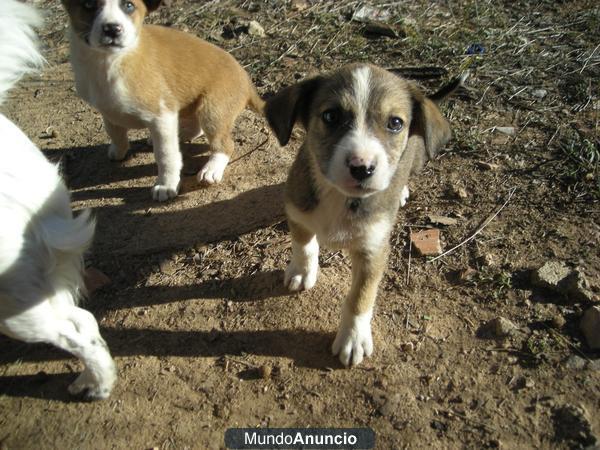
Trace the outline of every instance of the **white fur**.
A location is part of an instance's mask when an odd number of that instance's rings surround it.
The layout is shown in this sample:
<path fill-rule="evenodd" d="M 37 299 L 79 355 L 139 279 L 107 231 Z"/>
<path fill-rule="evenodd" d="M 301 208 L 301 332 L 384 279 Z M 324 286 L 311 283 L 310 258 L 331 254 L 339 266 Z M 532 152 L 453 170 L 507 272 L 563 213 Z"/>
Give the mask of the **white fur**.
<path fill-rule="evenodd" d="M 20 79 L 22 75 L 43 65 L 44 60 L 37 48 L 37 39 L 35 35 L 34 27 L 40 26 L 42 22 L 41 17 L 36 10 L 20 2 L 12 0 L 0 0 L 0 105 L 7 91 Z"/>
<path fill-rule="evenodd" d="M 409 198 L 410 191 L 409 190 L 407 185 L 403 186 L 400 197 L 400 206 L 403 207 L 405 206 Z"/>
<path fill-rule="evenodd" d="M 98 399 L 108 397 L 116 379 L 116 369 L 105 343 L 99 333 L 97 323 L 90 313 L 76 306 L 82 281 L 82 255 L 93 238 L 94 224 L 87 211 L 74 218 L 70 206 L 69 193 L 59 175 L 57 167 L 49 163 L 40 151 L 12 122 L 0 113 L 0 218 L 0 325 L 0 332 L 26 342 L 47 342 L 70 352 L 82 360 L 86 369 L 68 389 L 74 394 L 86 393 L 88 397 Z M 0 45 L 0 62 L 16 60 L 16 64 L 2 65 L 1 73 L 4 80 L 14 80 L 1 85 L 0 96 L 22 73 L 24 67 L 36 66 L 42 59 L 37 52 L 31 27 L 39 22 L 34 9 L 14 0 L 1 0 L 0 5 L 0 36 L 7 28 L 15 31 L 11 46 Z M 13 22 L 6 15 L 12 11 L 16 18 Z"/>
<path fill-rule="evenodd" d="M 199 172 L 197 175 L 198 182 L 204 182 L 209 184 L 213 184 L 217 183 L 221 181 L 223 177 L 225 169 L 229 161 L 229 156 L 223 153 L 216 153 L 211 155 L 208 161 L 205 165 Z"/>
<path fill-rule="evenodd" d="M 345 366 L 356 365 L 360 364 L 365 356 L 369 357 L 373 352 L 373 344 L 371 328 L 372 309 L 366 312 L 358 315 L 353 314 L 344 307 L 339 328 L 335 339 L 331 348 L 333 355 L 339 355 L 340 362 Z"/>
<path fill-rule="evenodd" d="M 161 108 L 161 113 L 151 125 L 150 130 L 154 148 L 154 153 L 158 168 L 158 178 L 152 192 L 153 200 L 164 201 L 173 198 L 177 195 L 179 188 L 181 170 L 183 166 L 182 156 L 179 150 L 178 129 L 178 114 Z"/>
<path fill-rule="evenodd" d="M 92 26 L 89 37 L 89 42 L 92 47 L 105 50 L 109 52 L 119 52 L 123 50 L 131 49 L 137 45 L 138 33 L 134 23 L 128 15 L 122 10 L 121 6 L 122 0 L 106 0 L 106 2 L 99 11 Z M 107 24 L 116 24 L 122 27 L 122 33 L 114 41 L 105 35 L 102 27 Z"/>
<path fill-rule="evenodd" d="M 291 291 L 307 290 L 313 288 L 316 282 L 318 271 L 318 265 L 319 245 L 316 236 L 314 236 L 306 245 L 302 245 L 292 240 L 292 258 L 285 272 L 284 281 L 285 286 Z"/>
<path fill-rule="evenodd" d="M 371 70 L 367 65 L 356 69 L 353 74 L 353 86 L 354 96 L 357 103 L 357 123 L 360 128 L 364 123 L 365 125 L 371 89 Z"/>

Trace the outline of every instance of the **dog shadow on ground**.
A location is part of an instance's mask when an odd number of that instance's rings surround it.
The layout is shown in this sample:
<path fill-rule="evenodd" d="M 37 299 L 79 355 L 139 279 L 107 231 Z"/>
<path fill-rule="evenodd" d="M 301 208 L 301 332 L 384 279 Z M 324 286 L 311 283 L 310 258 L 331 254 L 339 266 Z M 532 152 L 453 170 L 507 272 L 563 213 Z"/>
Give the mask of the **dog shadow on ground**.
<path fill-rule="evenodd" d="M 338 359 L 330 354 L 329 349 L 334 337 L 333 333 L 311 332 L 299 329 L 247 331 L 180 331 L 126 328 L 101 328 L 101 332 L 119 365 L 119 357 L 138 356 L 174 356 L 190 358 L 214 357 L 221 358 L 242 358 L 249 354 L 270 357 L 291 358 L 296 366 L 319 370 L 343 369 Z M 0 396 L 40 398 L 65 402 L 78 400 L 67 393 L 67 386 L 77 378 L 78 372 L 50 374 L 42 371 L 32 375 L 0 375 Z M 75 371 L 81 370 L 81 366 L 74 357 L 49 345 L 41 344 L 27 344 L 0 336 L 0 345 L 4 350 L 0 357 L 0 364 L 11 364 L 28 361 L 45 361 L 61 359 L 71 359 Z M 252 377 L 251 371 L 243 376 Z"/>
<path fill-rule="evenodd" d="M 106 145 L 56 150 L 49 158 L 56 160 L 60 157 L 75 201 L 97 201 L 106 197 L 122 199 L 117 203 L 105 202 L 93 210 L 97 223 L 94 251 L 96 258 L 114 258 L 183 250 L 199 242 L 209 243 L 234 238 L 280 222 L 284 217 L 282 196 L 283 183 L 261 186 L 242 192 L 233 198 L 215 201 L 191 208 L 165 208 L 149 199 L 149 187 L 127 186 L 112 189 L 106 186 L 117 181 L 156 176 L 155 162 L 130 167 L 125 164 L 114 165 L 106 160 Z M 221 357 L 251 354 L 262 356 L 292 358 L 297 366 L 318 369 L 340 366 L 329 352 L 333 334 L 297 329 L 230 331 L 185 331 L 142 328 L 102 328 L 101 332 L 115 357 L 138 355 L 201 357 Z M 223 280 L 207 280 L 191 286 L 152 286 L 137 288 L 129 303 L 116 305 L 112 302 L 102 305 L 94 300 L 87 306 L 97 315 L 113 309 L 159 304 L 195 298 L 226 298 L 238 302 L 262 301 L 291 295 L 282 286 L 283 271 L 278 270 Z M 67 401 L 66 385 L 76 377 L 75 373 L 48 374 L 41 372 L 34 375 L 0 375 L 0 395 L 17 396 L 38 396 L 42 398 Z M 31 345 L 1 337 L 0 364 L 10 364 L 20 361 L 44 361 L 71 357 L 56 348 L 42 344 Z M 133 145 L 132 152 L 148 152 L 147 146 L 140 142 Z M 140 213 L 144 208 L 153 209 L 148 213 Z M 138 275 L 131 273 L 130 281 Z M 203 148 L 198 148 L 199 159 Z M 201 158 L 195 162 L 202 165 Z M 186 190 L 184 179 L 184 198 Z"/>

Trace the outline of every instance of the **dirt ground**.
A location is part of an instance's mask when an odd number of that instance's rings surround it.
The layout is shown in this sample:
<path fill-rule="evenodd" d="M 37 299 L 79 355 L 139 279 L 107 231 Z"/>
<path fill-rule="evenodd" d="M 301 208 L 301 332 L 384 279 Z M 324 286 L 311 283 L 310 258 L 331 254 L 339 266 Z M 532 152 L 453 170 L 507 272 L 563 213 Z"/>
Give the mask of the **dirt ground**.
<path fill-rule="evenodd" d="M 590 351 L 578 323 L 591 302 L 532 287 L 530 273 L 550 260 L 581 268 L 591 285 L 592 301 L 597 301 L 600 286 L 599 219 L 600 10 L 596 2 L 373 2 L 387 28 L 356 20 L 362 1 L 180 1 L 152 15 L 148 20 L 192 32 L 230 51 L 246 67 L 263 96 L 316 72 L 356 61 L 369 61 L 387 68 L 443 67 L 441 76 L 425 79 L 423 72 L 411 73 L 429 91 L 470 66 L 472 74 L 465 91 L 444 105 L 455 135 L 442 154 L 410 182 L 411 198 L 400 214 L 392 237 L 393 251 L 380 289 L 373 323 L 375 354 L 355 369 L 345 370 L 328 351 L 338 325 L 339 309 L 350 282 L 350 263 L 344 254 L 321 251 L 319 281 L 311 291 L 291 295 L 282 287 L 283 271 L 290 256 L 290 242 L 282 208 L 282 186 L 303 134 L 297 129 L 289 147 L 280 148 L 262 118 L 247 110 L 239 119 L 235 132 L 237 154 L 221 185 L 198 187 L 193 176 L 205 160 L 206 143 L 185 144 L 184 193 L 174 201 L 159 205 L 149 195 L 157 169 L 144 132 L 132 133 L 133 151 L 126 161 L 114 164 L 106 158 L 107 139 L 100 116 L 76 96 L 68 56 L 65 14 L 57 1 L 36 0 L 48 15 L 41 36 L 48 65 L 43 74 L 25 79 L 6 102 L 5 111 L 52 160 L 60 162 L 77 210 L 91 207 L 98 223 L 95 241 L 85 264 L 103 271 L 112 282 L 93 293 L 86 305 L 96 316 L 119 368 L 119 381 L 110 399 L 91 404 L 70 399 L 66 389 L 82 366 L 71 356 L 46 345 L 26 345 L 0 336 L 0 449 L 123 448 L 224 448 L 224 431 L 230 427 L 372 427 L 379 448 L 588 448 L 600 444 L 600 352 Z M 430 226 L 429 214 L 457 218 L 456 225 L 440 226 L 444 250 L 463 242 L 500 209 L 499 213 L 473 240 L 435 261 L 409 254 L 408 232 Z M 517 326 L 506 338 L 485 333 L 483 324 L 501 316 Z M 264 27 L 266 37 L 247 33 L 250 19 Z"/>

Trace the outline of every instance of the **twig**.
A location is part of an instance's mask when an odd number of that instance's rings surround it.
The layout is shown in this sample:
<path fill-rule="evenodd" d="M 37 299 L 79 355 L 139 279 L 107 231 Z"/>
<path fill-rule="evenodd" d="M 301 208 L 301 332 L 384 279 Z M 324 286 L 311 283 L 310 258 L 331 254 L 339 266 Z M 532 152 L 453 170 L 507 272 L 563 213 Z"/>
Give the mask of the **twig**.
<path fill-rule="evenodd" d="M 410 285 L 409 284 L 410 278 L 411 260 L 412 246 L 412 241 L 411 237 L 412 231 L 411 227 L 409 227 L 409 245 L 408 264 L 406 282 L 406 286 Z"/>
<path fill-rule="evenodd" d="M 269 137 L 267 136 L 264 141 L 257 145 L 256 147 L 242 155 L 235 159 L 230 162 L 230 164 L 232 164 L 248 156 L 259 149 L 267 143 L 269 139 Z"/>
<path fill-rule="evenodd" d="M 430 263 L 435 261 L 453 252 L 457 249 L 469 242 L 473 239 L 496 217 L 507 205 L 516 191 L 516 186 L 510 190 L 510 191 L 506 200 L 502 206 L 489 218 L 469 237 L 463 241 L 459 244 L 438 256 L 428 261 Z"/>
<path fill-rule="evenodd" d="M 586 60 L 581 70 L 580 71 L 580 75 L 584 71 L 586 67 L 589 62 L 593 57 L 596 52 L 600 46 L 600 44 L 598 44 L 595 48 L 591 54 Z"/>

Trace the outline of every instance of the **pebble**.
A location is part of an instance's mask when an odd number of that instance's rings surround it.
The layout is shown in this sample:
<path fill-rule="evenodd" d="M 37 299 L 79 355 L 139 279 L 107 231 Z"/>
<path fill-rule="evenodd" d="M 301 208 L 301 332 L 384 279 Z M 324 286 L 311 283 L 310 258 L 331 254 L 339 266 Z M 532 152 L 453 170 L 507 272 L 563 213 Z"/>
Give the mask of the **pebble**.
<path fill-rule="evenodd" d="M 495 127 L 495 130 L 501 133 L 506 135 L 513 136 L 516 134 L 516 130 L 515 127 L 512 127 L 509 126 L 505 127 Z"/>
<path fill-rule="evenodd" d="M 557 314 L 552 317 L 551 321 L 552 327 L 556 329 L 560 329 L 566 324 L 566 320 L 561 314 Z"/>
<path fill-rule="evenodd" d="M 272 367 L 268 365 L 264 365 L 259 368 L 259 373 L 262 379 L 270 379 L 272 374 Z"/>
<path fill-rule="evenodd" d="M 542 99 L 543 98 L 547 95 L 547 90 L 543 89 L 537 89 L 531 92 L 534 97 Z"/>
<path fill-rule="evenodd" d="M 519 329 L 514 323 L 507 319 L 500 316 L 489 321 L 483 325 L 483 329 L 487 331 L 495 337 L 504 337 L 509 336 L 515 333 Z"/>
<path fill-rule="evenodd" d="M 572 301 L 594 301 L 594 296 L 590 289 L 590 285 L 581 268 L 570 269 L 563 261 L 550 261 L 531 273 L 531 283 L 535 286 L 557 292 L 564 295 Z"/>
<path fill-rule="evenodd" d="M 588 345 L 592 350 L 596 350 L 600 349 L 600 306 L 592 306 L 584 312 L 580 325 L 580 328 L 586 339 Z"/>
<path fill-rule="evenodd" d="M 411 232 L 410 237 L 411 242 L 417 253 L 422 256 L 433 256 L 440 255 L 442 251 L 440 240 L 440 229 L 428 229 L 416 232 Z"/>
<path fill-rule="evenodd" d="M 451 226 L 458 224 L 458 220 L 455 218 L 445 216 L 433 215 L 429 215 L 428 217 L 429 221 L 433 224 L 438 224 L 442 225 Z"/>
<path fill-rule="evenodd" d="M 252 36 L 262 37 L 266 37 L 266 33 L 264 29 L 258 22 L 253 20 L 249 22 L 248 27 L 248 34 Z"/>

